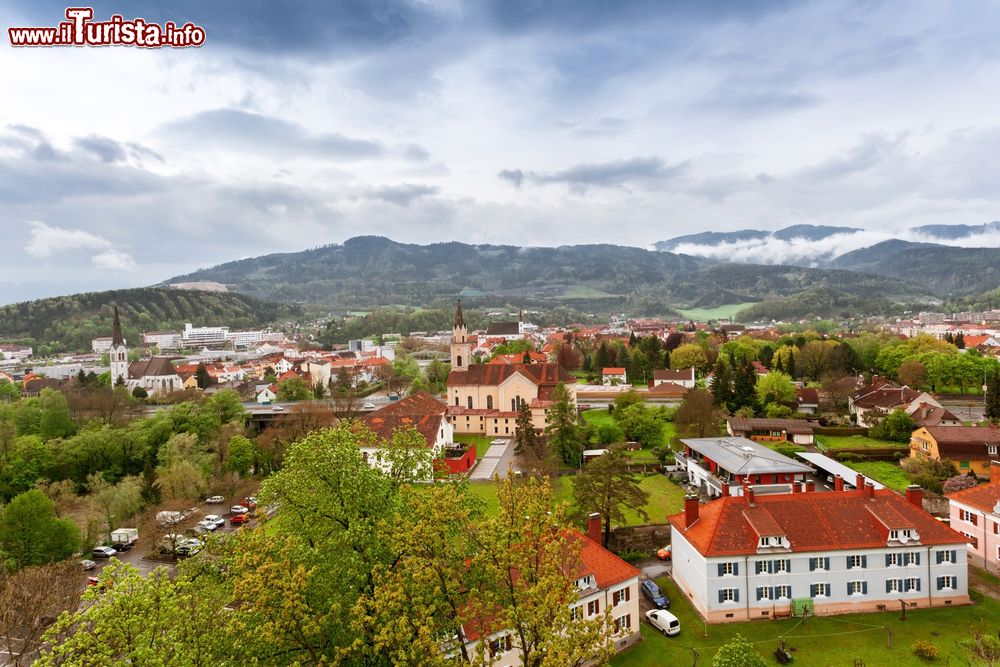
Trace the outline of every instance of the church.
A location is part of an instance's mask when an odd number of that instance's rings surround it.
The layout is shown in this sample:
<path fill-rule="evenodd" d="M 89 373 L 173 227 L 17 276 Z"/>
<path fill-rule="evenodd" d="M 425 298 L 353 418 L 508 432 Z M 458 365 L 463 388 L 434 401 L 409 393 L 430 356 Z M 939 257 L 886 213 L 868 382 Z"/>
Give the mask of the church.
<path fill-rule="evenodd" d="M 448 412 L 456 434 L 481 434 L 490 437 L 509 437 L 515 434 L 517 417 L 521 404 L 527 403 L 530 409 L 534 428 L 539 431 L 546 427 L 553 390 L 562 382 L 569 392 L 571 400 L 575 407 L 576 377 L 555 363 L 538 363 L 484 364 L 472 363 L 472 346 L 459 299 L 456 308 L 451 345 L 451 369 L 447 381 Z"/>
<path fill-rule="evenodd" d="M 170 358 L 159 356 L 142 359 L 129 363 L 127 349 L 121 326 L 117 304 L 114 308 L 113 334 L 111 346 L 109 350 L 111 386 L 124 385 L 130 393 L 140 386 L 148 395 L 167 394 L 183 389 L 183 381 L 174 368 Z"/>

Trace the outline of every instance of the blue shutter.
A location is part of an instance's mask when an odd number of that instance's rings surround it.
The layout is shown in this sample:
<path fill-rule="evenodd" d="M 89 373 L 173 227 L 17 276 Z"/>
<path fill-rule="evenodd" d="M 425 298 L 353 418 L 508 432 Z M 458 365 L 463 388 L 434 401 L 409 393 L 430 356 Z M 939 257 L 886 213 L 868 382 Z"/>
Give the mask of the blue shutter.
<path fill-rule="evenodd" d="M 915 590 L 919 592 L 921 589 L 921 581 L 918 577 L 914 582 L 915 584 Z"/>
<path fill-rule="evenodd" d="M 916 565 L 920 566 L 920 552 L 913 552 L 911 562 Z"/>
<path fill-rule="evenodd" d="M 951 553 L 951 559 L 952 563 L 957 563 L 957 550 L 952 550 Z"/>
<path fill-rule="evenodd" d="M 902 559 L 902 563 L 901 563 L 904 567 L 909 565 L 911 561 L 911 554 L 909 553 L 902 553 L 901 555 Z"/>
<path fill-rule="evenodd" d="M 761 574 L 763 566 L 763 561 L 756 561 L 755 564 L 755 574 Z"/>
<path fill-rule="evenodd" d="M 863 568 L 867 568 L 867 556 L 862 554 L 861 559 L 861 567 Z"/>
<path fill-rule="evenodd" d="M 809 558 L 809 571 L 811 572 L 815 570 L 818 558 Z"/>
<path fill-rule="evenodd" d="M 886 593 L 890 593 L 891 591 L 891 587 L 892 581 L 891 579 L 887 579 L 885 583 L 886 589 Z"/>
<path fill-rule="evenodd" d="M 811 584 L 810 587 L 810 597 L 814 599 L 817 595 L 818 589 L 817 591 L 818 587 L 816 584 Z"/>
<path fill-rule="evenodd" d="M 724 571 L 724 567 L 723 563 L 719 563 L 718 566 L 718 575 L 719 577 L 723 576 Z"/>
<path fill-rule="evenodd" d="M 734 562 L 733 565 L 733 574 L 738 576 L 739 574 L 739 566 L 738 562 Z"/>
<path fill-rule="evenodd" d="M 852 556 L 847 556 L 846 558 L 846 562 L 845 566 L 847 569 L 851 569 Z"/>
<path fill-rule="evenodd" d="M 763 587 L 758 587 L 757 590 L 756 597 L 757 601 L 759 601 L 763 599 L 762 592 L 763 594 Z"/>
<path fill-rule="evenodd" d="M 718 599 L 719 603 L 723 603 L 724 601 L 724 591 L 720 589 L 718 592 Z"/>
<path fill-rule="evenodd" d="M 829 557 L 825 557 L 823 558 L 824 564 L 824 569 L 828 571 L 830 570 L 830 559 Z"/>
<path fill-rule="evenodd" d="M 862 584 L 862 593 L 867 595 L 868 591 L 868 585 L 867 581 L 863 581 Z"/>
<path fill-rule="evenodd" d="M 733 589 L 734 597 L 734 602 L 739 602 L 739 589 Z"/>
<path fill-rule="evenodd" d="M 852 582 L 847 582 L 846 586 L 847 588 L 847 594 L 850 595 L 852 594 Z"/>
<path fill-rule="evenodd" d="M 940 551 L 936 552 L 936 563 L 939 564 L 943 563 L 944 559 L 944 553 L 943 551 Z"/>
<path fill-rule="evenodd" d="M 791 568 L 790 563 L 791 563 L 790 559 L 785 559 L 785 570 L 787 573 L 791 573 Z"/>
<path fill-rule="evenodd" d="M 774 570 L 774 561 L 770 560 L 768 561 L 767 562 L 767 570 L 768 574 L 773 574 Z"/>
<path fill-rule="evenodd" d="M 937 590 L 942 590 L 944 587 L 944 577 L 937 577 L 937 581 L 936 579 L 937 585 Z M 939 552 L 939 556 L 941 555 Z M 941 562 L 940 559 L 939 562 Z"/>
<path fill-rule="evenodd" d="M 892 554 L 887 553 L 885 556 L 885 566 L 888 567 L 891 565 Z"/>
<path fill-rule="evenodd" d="M 909 579 L 905 579 L 904 581 L 903 579 L 903 585 L 902 590 L 905 592 L 909 592 L 911 588 L 911 583 Z"/>

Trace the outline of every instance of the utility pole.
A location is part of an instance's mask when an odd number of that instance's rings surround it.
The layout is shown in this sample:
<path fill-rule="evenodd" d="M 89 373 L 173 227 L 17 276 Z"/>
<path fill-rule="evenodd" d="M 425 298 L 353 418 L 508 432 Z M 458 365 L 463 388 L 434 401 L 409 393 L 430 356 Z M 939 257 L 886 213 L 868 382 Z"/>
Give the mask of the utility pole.
<path fill-rule="evenodd" d="M 886 628 L 887 632 L 887 648 L 890 649 L 892 648 L 892 630 L 888 627 Z"/>

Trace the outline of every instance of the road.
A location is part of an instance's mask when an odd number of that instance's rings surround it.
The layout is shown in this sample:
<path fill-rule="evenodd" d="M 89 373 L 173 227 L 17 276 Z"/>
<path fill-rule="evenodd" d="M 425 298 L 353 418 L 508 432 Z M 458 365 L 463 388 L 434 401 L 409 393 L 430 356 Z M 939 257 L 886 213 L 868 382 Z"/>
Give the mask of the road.
<path fill-rule="evenodd" d="M 491 444 L 489 449 L 478 463 L 471 473 L 469 479 L 473 481 L 484 481 L 492 480 L 495 474 L 502 478 L 506 477 L 508 470 L 513 465 L 514 453 L 514 443 L 513 438 L 498 438 L 494 441 L 503 440 L 503 444 Z"/>

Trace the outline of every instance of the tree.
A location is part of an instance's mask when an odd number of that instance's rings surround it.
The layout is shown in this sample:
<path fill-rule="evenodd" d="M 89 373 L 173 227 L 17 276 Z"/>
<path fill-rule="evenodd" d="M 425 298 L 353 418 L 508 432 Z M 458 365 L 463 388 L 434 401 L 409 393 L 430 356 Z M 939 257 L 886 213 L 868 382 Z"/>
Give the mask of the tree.
<path fill-rule="evenodd" d="M 144 504 L 148 506 L 158 505 L 162 500 L 162 488 L 157 478 L 156 472 L 151 463 L 147 462 L 142 473 L 140 492 L 140 496 Z"/>
<path fill-rule="evenodd" d="M 527 402 L 521 402 L 516 421 L 515 442 L 515 452 L 521 463 L 521 468 L 529 474 L 540 476 L 550 474 L 553 468 L 551 453 L 544 440 L 537 435 L 531 420 L 531 411 Z"/>
<path fill-rule="evenodd" d="M 670 354 L 670 367 L 675 370 L 680 370 L 693 367 L 700 372 L 705 370 L 708 360 L 704 350 L 698 345 L 691 343 L 686 343 L 673 350 Z"/>
<path fill-rule="evenodd" d="M 291 402 L 308 400 L 311 396 L 310 386 L 301 378 L 297 377 L 290 377 L 279 384 L 278 389 L 277 400 L 283 402 Z"/>
<path fill-rule="evenodd" d="M 70 416 L 68 404 L 65 395 L 60 392 L 47 388 L 42 390 L 39 398 L 38 405 L 41 412 L 39 426 L 39 434 L 45 440 L 69 436 L 75 432 L 76 428 Z"/>
<path fill-rule="evenodd" d="M 5 379 L 0 379 L 0 402 L 11 402 L 19 400 L 21 395 L 20 391 L 17 386 Z"/>
<path fill-rule="evenodd" d="M 137 478 L 125 478 L 115 485 L 109 484 L 100 474 L 95 472 L 88 477 L 87 488 L 90 500 L 95 508 L 101 515 L 104 520 L 105 534 L 107 541 L 111 541 L 111 532 L 114 528 L 116 523 L 122 523 L 138 512 L 142 504 L 141 483 Z"/>
<path fill-rule="evenodd" d="M 628 469 L 630 457 L 621 445 L 610 447 L 604 454 L 590 461 L 577 476 L 573 490 L 574 504 L 578 518 L 583 518 L 594 512 L 600 513 L 603 521 L 603 546 L 607 547 L 612 523 L 621 525 L 626 522 L 625 510 L 631 510 L 646 520 L 648 516 L 644 509 L 649 497 L 648 493 L 640 487 L 640 478 Z"/>
<path fill-rule="evenodd" d="M 1000 421 L 1000 370 L 994 368 L 988 379 L 985 400 L 985 417 L 993 422 Z"/>
<path fill-rule="evenodd" d="M 714 404 L 713 397 L 707 390 L 692 388 L 685 393 L 683 401 L 674 418 L 674 422 L 678 437 L 708 437 L 720 435 L 721 431 L 721 423 L 725 414 Z"/>
<path fill-rule="evenodd" d="M 477 621 L 483 638 L 501 631 L 511 632 L 513 650 L 517 652 L 520 664 L 529 667 L 561 667 L 594 663 L 605 664 L 613 648 L 603 632 L 611 618 L 608 613 L 585 619 L 573 619 L 569 605 L 579 599 L 574 577 L 566 573 L 578 571 L 580 538 L 567 530 L 563 507 L 554 503 L 552 490 L 547 480 L 532 479 L 518 484 L 509 476 L 499 482 L 497 492 L 499 512 L 474 526 L 470 536 L 475 550 L 470 565 L 478 579 L 477 595 L 470 596 L 467 608 L 469 617 Z M 486 665 L 492 662 L 487 641 L 482 641 L 473 660 L 473 665 Z"/>
<path fill-rule="evenodd" d="M 0 549 L 15 570 L 25 566 L 42 565 L 66 559 L 78 550 L 80 545 L 80 533 L 73 521 L 56 518 L 54 503 L 40 491 L 34 489 L 15 496 L 0 515 Z"/>
<path fill-rule="evenodd" d="M 198 388 L 203 390 L 209 387 L 212 383 L 212 379 L 204 362 L 201 362 L 197 365 L 195 375 Z"/>
<path fill-rule="evenodd" d="M 731 641 L 719 648 L 714 657 L 712 663 L 713 667 L 766 667 L 767 663 L 764 658 L 746 638 L 737 633 Z"/>
<path fill-rule="evenodd" d="M 977 485 L 977 479 L 973 476 L 961 474 L 946 478 L 942 484 L 942 492 L 946 494 L 963 490 Z"/>
<path fill-rule="evenodd" d="M 627 440 L 640 443 L 644 447 L 649 447 L 660 443 L 663 436 L 663 429 L 662 424 L 655 414 L 648 410 L 642 404 L 633 404 L 621 409 L 616 409 L 614 415 L 617 422 L 621 427 Z"/>
<path fill-rule="evenodd" d="M 580 369 L 582 361 L 580 352 L 570 343 L 564 342 L 558 346 L 556 360 L 559 365 L 567 370 L 572 371 Z"/>
<path fill-rule="evenodd" d="M 43 634 L 52 622 L 64 612 L 70 612 L 78 608 L 83 582 L 83 573 L 76 561 L 65 561 L 47 565 L 27 567 L 15 572 L 9 572 L 0 566 L 0 643 L 7 655 L 8 664 L 16 666 L 31 664 L 34 653 L 41 648 Z"/>
<path fill-rule="evenodd" d="M 254 443 L 248 438 L 242 435 L 237 435 L 230 438 L 228 445 L 228 456 L 225 467 L 229 471 L 234 472 L 242 476 L 246 476 L 250 471 L 258 456 Z"/>
<path fill-rule="evenodd" d="M 235 422 L 242 422 L 245 415 L 245 411 L 239 394 L 234 389 L 222 389 L 211 396 L 208 402 L 210 407 L 218 414 L 220 422 L 224 424 Z"/>
<path fill-rule="evenodd" d="M 913 419 L 903 408 L 897 408 L 883 420 L 881 420 L 874 426 L 870 428 L 870 435 L 875 438 L 890 440 L 900 442 L 908 442 L 912 434 L 916 427 Z"/>
<path fill-rule="evenodd" d="M 732 410 L 735 409 L 734 403 L 733 382 L 729 364 L 722 355 L 720 355 L 714 368 L 714 376 L 711 383 L 710 390 L 714 398 L 716 405 Z"/>
<path fill-rule="evenodd" d="M 148 393 L 146 389 L 140 386 L 136 386 L 132 392 L 132 397 L 138 400 L 143 400 L 149 397 Z"/>
<path fill-rule="evenodd" d="M 771 403 L 794 403 L 796 399 L 796 388 L 790 377 L 780 372 L 772 371 L 756 380 L 756 393 L 761 405 L 766 406 Z"/>
<path fill-rule="evenodd" d="M 756 412 L 758 404 L 757 397 L 756 388 L 758 377 L 755 369 L 750 361 L 744 361 L 735 368 L 733 383 L 733 399 L 731 407 L 738 409 L 746 407 Z"/>
<path fill-rule="evenodd" d="M 583 439 L 575 407 L 571 400 L 570 394 L 563 383 L 558 383 L 551 395 L 552 406 L 550 407 L 545 432 L 549 447 L 564 463 L 573 467 L 579 467 L 582 463 Z"/>
<path fill-rule="evenodd" d="M 995 632 L 991 632 L 985 631 L 981 628 L 976 628 L 972 630 L 972 638 L 961 642 L 961 644 L 966 650 L 975 660 L 984 662 L 987 667 L 993 667 L 1000 664 L 1000 636 Z"/>

